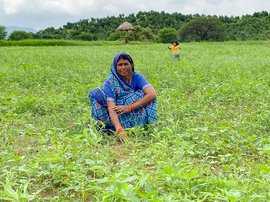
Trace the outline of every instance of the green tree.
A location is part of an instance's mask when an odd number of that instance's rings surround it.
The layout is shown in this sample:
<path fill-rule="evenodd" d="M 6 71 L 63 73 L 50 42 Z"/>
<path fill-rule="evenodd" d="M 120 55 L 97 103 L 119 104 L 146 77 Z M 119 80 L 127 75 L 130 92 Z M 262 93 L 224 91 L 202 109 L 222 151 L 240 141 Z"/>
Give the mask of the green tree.
<path fill-rule="evenodd" d="M 31 39 L 33 38 L 33 34 L 32 32 L 18 31 L 14 31 L 10 34 L 8 39 L 11 40 L 20 40 L 27 39 Z"/>
<path fill-rule="evenodd" d="M 252 15 L 245 15 L 238 19 L 233 21 L 230 23 L 226 24 L 226 31 L 229 38 L 237 40 L 268 40 L 270 37 L 269 33 L 270 27 L 270 13 L 264 11 L 260 13 L 259 12 L 255 13 Z"/>
<path fill-rule="evenodd" d="M 223 24 L 218 18 L 212 17 L 197 17 L 184 24 L 182 27 L 180 31 L 180 39 L 184 41 L 220 41 L 224 40 L 224 34 L 225 28 Z"/>
<path fill-rule="evenodd" d="M 80 31 L 73 29 L 69 30 L 67 30 L 67 39 L 72 39 L 79 40 L 80 39 L 79 35 L 82 33 Z"/>
<path fill-rule="evenodd" d="M 90 41 L 97 40 L 97 38 L 94 34 L 90 33 L 83 32 L 81 33 L 77 36 L 77 39 L 86 41 Z"/>
<path fill-rule="evenodd" d="M 50 27 L 48 28 L 47 28 L 43 30 L 39 31 L 35 34 L 35 38 L 42 39 L 65 39 L 67 34 L 67 30 L 62 28 L 56 29 L 54 27 Z"/>
<path fill-rule="evenodd" d="M 109 35 L 108 40 L 112 41 L 119 40 L 123 40 L 124 39 L 126 35 L 126 31 L 116 31 L 118 32 L 113 32 Z"/>
<path fill-rule="evenodd" d="M 178 36 L 177 38 L 177 33 L 176 29 L 172 28 L 162 28 L 164 29 L 160 29 L 158 32 L 158 42 L 167 43 L 168 43 L 174 40 L 177 40 Z"/>
<path fill-rule="evenodd" d="M 5 39 L 7 35 L 6 29 L 5 26 L 0 26 L 0 39 Z"/>
<path fill-rule="evenodd" d="M 128 32 L 128 38 L 129 40 L 138 41 L 153 41 L 155 40 L 155 36 L 152 31 L 149 27 L 145 28 L 142 27 L 138 25 L 133 28 L 135 29 L 130 32 Z"/>

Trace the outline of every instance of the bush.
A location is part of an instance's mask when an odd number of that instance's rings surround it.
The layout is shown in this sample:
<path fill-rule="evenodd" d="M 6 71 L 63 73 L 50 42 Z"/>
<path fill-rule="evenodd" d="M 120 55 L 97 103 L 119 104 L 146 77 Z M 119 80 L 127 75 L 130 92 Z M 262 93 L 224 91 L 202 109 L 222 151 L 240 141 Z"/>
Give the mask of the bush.
<path fill-rule="evenodd" d="M 0 39 L 5 39 L 7 35 L 6 29 L 5 26 L 0 26 Z"/>
<path fill-rule="evenodd" d="M 28 39 L 32 39 L 34 34 L 31 32 L 19 31 L 15 31 L 11 33 L 9 37 L 9 40 L 21 40 Z"/>
<path fill-rule="evenodd" d="M 109 37 L 108 40 L 113 41 L 117 40 L 121 40 L 125 38 L 126 34 L 126 31 L 119 31 L 115 32 L 112 32 Z"/>
<path fill-rule="evenodd" d="M 97 38 L 94 34 L 83 32 L 79 34 L 76 39 L 80 40 L 89 41 L 97 40 Z"/>
<path fill-rule="evenodd" d="M 177 39 L 178 38 L 177 35 L 177 31 L 175 29 L 171 28 L 164 28 L 158 31 L 158 42 L 166 43 L 170 43 L 172 41 Z"/>
<path fill-rule="evenodd" d="M 130 32 L 128 32 L 128 38 L 129 40 L 138 41 L 153 41 L 155 40 L 155 36 L 152 31 L 149 27 L 145 28 L 142 27 L 138 25 L 133 28 L 135 29 Z"/>

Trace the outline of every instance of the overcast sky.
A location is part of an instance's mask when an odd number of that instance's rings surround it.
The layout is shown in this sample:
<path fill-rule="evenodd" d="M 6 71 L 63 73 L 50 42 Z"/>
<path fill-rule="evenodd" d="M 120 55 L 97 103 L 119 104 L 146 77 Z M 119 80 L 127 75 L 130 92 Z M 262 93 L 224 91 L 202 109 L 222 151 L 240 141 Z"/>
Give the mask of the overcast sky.
<path fill-rule="evenodd" d="M 76 22 L 82 19 L 98 18 L 110 16 L 117 16 L 120 14 L 125 14 L 125 16 L 132 13 L 136 14 L 140 11 L 148 11 L 152 10 L 157 11 L 164 11 L 170 13 L 176 12 L 184 14 L 197 14 L 216 15 L 239 16 L 247 14 L 252 14 L 255 12 L 266 11 L 270 12 L 270 0 L 121 0 L 43 0 L 0 0 L 0 25 L 9 26 L 31 27 L 37 29 L 44 29 L 48 27 L 60 28 L 68 22 Z"/>

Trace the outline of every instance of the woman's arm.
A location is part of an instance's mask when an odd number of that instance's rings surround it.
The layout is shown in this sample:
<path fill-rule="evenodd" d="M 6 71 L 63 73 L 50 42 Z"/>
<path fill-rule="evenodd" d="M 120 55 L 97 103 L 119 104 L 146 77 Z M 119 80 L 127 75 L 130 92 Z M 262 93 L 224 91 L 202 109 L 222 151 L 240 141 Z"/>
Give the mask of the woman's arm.
<path fill-rule="evenodd" d="M 148 104 L 153 100 L 156 99 L 156 92 L 154 88 L 155 87 L 150 86 L 150 87 L 145 88 L 143 91 L 145 95 L 144 96 L 142 99 L 134 103 L 133 104 L 133 109 L 136 109 L 144 106 Z"/>
<path fill-rule="evenodd" d="M 131 110 L 130 105 L 121 105 L 117 106 L 116 107 L 115 102 L 107 102 L 107 105 L 111 120 L 113 124 L 116 129 L 117 130 L 122 127 L 119 120 L 118 115 L 124 114 L 125 113 L 129 113 Z M 144 106 L 145 105 L 149 104 L 152 100 L 156 99 L 156 93 L 155 89 L 151 86 L 149 87 L 148 87 L 143 90 L 145 95 L 144 95 L 142 99 L 132 104 L 132 108 L 133 110 Z M 128 137 L 124 129 L 119 132 L 119 139 L 122 143 Z"/>
<path fill-rule="evenodd" d="M 115 128 L 116 129 L 122 127 L 119 120 L 118 115 L 116 110 L 115 112 L 115 102 L 109 101 L 111 102 L 107 102 L 107 108 L 109 112 L 110 118 Z"/>
<path fill-rule="evenodd" d="M 122 114 L 131 112 L 131 110 L 134 110 L 142 107 L 148 104 L 153 100 L 156 99 L 156 93 L 155 89 L 151 86 L 149 87 L 148 87 L 143 90 L 144 94 L 145 94 L 141 100 L 137 101 L 136 102 L 132 104 L 132 108 L 131 109 L 131 105 L 123 105 L 115 106 L 115 102 L 112 106 L 111 110 L 113 110 L 116 115 L 120 115 Z M 115 123 L 117 124 L 117 120 Z M 118 120 L 118 117 L 117 118 Z M 118 121 L 119 123 L 119 120 Z"/>
<path fill-rule="evenodd" d="M 126 133 L 122 127 L 119 120 L 117 112 L 115 109 L 116 105 L 115 106 L 115 102 L 107 102 L 107 108 L 109 112 L 110 118 L 116 130 L 119 134 L 119 140 L 122 141 L 123 141 L 128 137 Z M 120 131 L 117 130 L 121 129 L 120 130 Z"/>

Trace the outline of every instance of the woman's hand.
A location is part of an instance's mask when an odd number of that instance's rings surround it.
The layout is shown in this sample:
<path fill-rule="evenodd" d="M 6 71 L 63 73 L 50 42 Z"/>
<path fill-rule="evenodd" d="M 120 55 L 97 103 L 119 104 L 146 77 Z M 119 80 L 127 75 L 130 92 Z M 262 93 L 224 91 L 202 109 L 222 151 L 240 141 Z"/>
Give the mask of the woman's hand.
<path fill-rule="evenodd" d="M 119 134 L 118 141 L 122 143 L 126 141 L 125 140 L 128 138 L 127 132 L 126 134 L 125 130 L 123 130 L 118 133 Z"/>
<path fill-rule="evenodd" d="M 119 115 L 126 113 L 129 113 L 130 111 L 130 107 L 125 105 L 118 105 L 120 106 L 115 106 L 114 105 L 113 110 Z"/>

